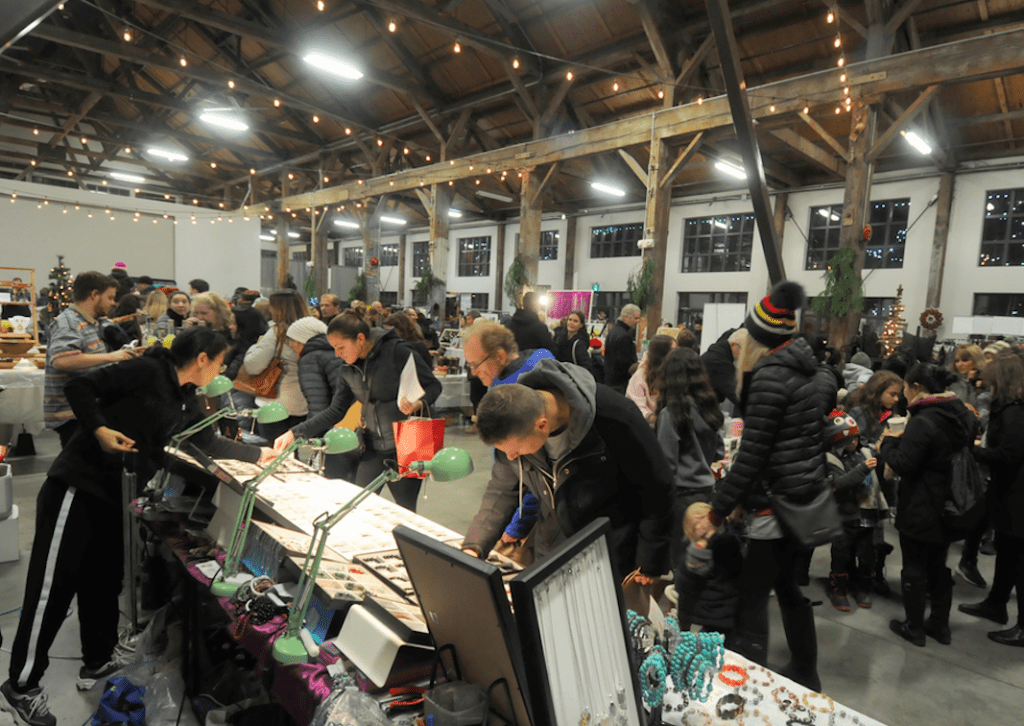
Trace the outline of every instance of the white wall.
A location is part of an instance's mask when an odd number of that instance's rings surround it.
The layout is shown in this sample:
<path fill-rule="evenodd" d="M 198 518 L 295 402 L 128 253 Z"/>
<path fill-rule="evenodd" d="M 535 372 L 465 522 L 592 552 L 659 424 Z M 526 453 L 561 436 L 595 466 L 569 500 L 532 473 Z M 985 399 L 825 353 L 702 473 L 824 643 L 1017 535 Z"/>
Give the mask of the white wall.
<path fill-rule="evenodd" d="M 260 275 L 259 216 L 244 220 L 244 216 L 174 204 L 31 183 L 0 179 L 0 265 L 35 268 L 38 287 L 48 284 L 47 275 L 61 253 L 72 274 L 88 270 L 109 271 L 116 262 L 124 262 L 130 274 L 175 279 L 181 288 L 196 276 L 208 280 L 213 291 L 230 296 L 236 286 L 259 287 Z M 51 203 L 38 207 L 45 199 Z M 11 194 L 18 194 L 13 204 Z"/>

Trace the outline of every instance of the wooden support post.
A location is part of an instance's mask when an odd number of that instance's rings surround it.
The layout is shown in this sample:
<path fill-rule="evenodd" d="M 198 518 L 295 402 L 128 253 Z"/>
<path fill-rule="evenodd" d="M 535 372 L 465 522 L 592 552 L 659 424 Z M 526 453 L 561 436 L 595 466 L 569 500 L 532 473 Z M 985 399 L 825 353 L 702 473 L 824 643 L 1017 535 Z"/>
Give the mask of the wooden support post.
<path fill-rule="evenodd" d="M 502 309 L 503 288 L 504 286 L 505 256 L 507 224 L 503 222 L 498 224 L 494 254 L 491 261 L 495 271 L 495 285 L 494 300 L 491 309 L 498 310 Z"/>
<path fill-rule="evenodd" d="M 368 218 L 368 223 L 363 226 L 363 238 L 364 242 L 363 259 L 363 272 L 366 285 L 366 303 L 370 304 L 379 300 L 379 267 L 374 267 L 371 263 L 371 258 L 378 253 L 380 246 L 380 216 L 386 208 L 385 198 L 381 197 L 378 201 L 373 213 Z"/>
<path fill-rule="evenodd" d="M 874 163 L 869 158 L 869 153 L 874 143 L 877 125 L 878 108 L 875 104 L 868 105 L 857 103 L 851 121 L 850 148 L 850 161 L 848 165 L 844 197 L 842 226 L 840 232 L 840 247 L 853 246 L 857 251 L 853 274 L 861 279 L 866 255 L 866 242 L 861 235 L 866 221 L 873 175 Z M 853 313 L 833 320 L 830 326 L 829 343 L 842 350 L 851 343 L 859 325 L 860 313 Z"/>
<path fill-rule="evenodd" d="M 406 234 L 399 235 L 398 250 L 398 281 L 397 306 L 402 307 L 406 306 L 406 290 L 405 275 L 407 260 L 407 255 L 408 243 Z"/>
<path fill-rule="evenodd" d="M 313 241 L 312 260 L 313 264 L 312 271 L 316 290 L 315 295 L 319 297 L 328 291 L 327 283 L 329 267 L 327 229 L 323 223 L 325 219 L 324 213 L 318 216 L 314 207 L 311 219 L 312 219 L 312 237 Z M 304 280 L 296 281 L 301 290 L 304 290 Z"/>
<path fill-rule="evenodd" d="M 288 224 L 285 215 L 280 212 L 276 215 L 277 223 L 276 227 L 277 241 L 277 279 L 276 290 L 284 289 L 289 271 L 290 257 L 290 249 L 288 233 Z"/>
<path fill-rule="evenodd" d="M 517 253 L 521 255 L 526 269 L 526 275 L 530 285 L 536 284 L 538 275 L 539 250 L 542 207 L 539 190 L 540 182 L 537 176 L 539 169 L 523 170 L 521 194 L 520 237 Z M 508 301 L 517 307 L 521 301 Z"/>
<path fill-rule="evenodd" d="M 643 251 L 643 259 L 646 264 L 649 259 L 655 266 L 654 271 L 652 297 L 647 303 L 646 316 L 647 338 L 653 337 L 662 322 L 665 270 L 667 257 L 668 227 L 671 202 L 671 185 L 662 185 L 661 180 L 671 163 L 671 151 L 666 141 L 659 139 L 652 142 L 648 176 L 648 198 L 645 225 L 645 237 L 653 239 L 654 246 Z"/>
<path fill-rule="evenodd" d="M 775 227 L 777 236 L 776 239 L 778 246 L 778 253 L 780 257 L 782 256 L 783 240 L 788 200 L 788 193 L 784 192 L 775 195 L 774 216 Z"/>
<path fill-rule="evenodd" d="M 439 304 L 440 316 L 444 317 L 447 288 L 448 264 L 450 249 L 450 223 L 449 212 L 454 195 L 451 187 L 446 184 L 435 184 L 432 189 L 432 208 L 430 212 L 430 229 L 429 252 L 431 270 L 434 277 L 446 282 L 444 285 L 435 286 L 428 296 L 428 305 L 431 309 L 435 303 Z"/>
<path fill-rule="evenodd" d="M 574 215 L 567 218 L 567 226 L 565 238 L 565 258 L 564 281 L 564 289 L 569 290 L 575 289 L 575 263 L 576 251 L 577 219 Z"/>
<path fill-rule="evenodd" d="M 933 242 L 925 307 L 939 307 L 941 300 L 945 261 L 947 247 L 950 215 L 955 184 L 955 174 L 951 172 L 945 172 L 940 177 Z"/>

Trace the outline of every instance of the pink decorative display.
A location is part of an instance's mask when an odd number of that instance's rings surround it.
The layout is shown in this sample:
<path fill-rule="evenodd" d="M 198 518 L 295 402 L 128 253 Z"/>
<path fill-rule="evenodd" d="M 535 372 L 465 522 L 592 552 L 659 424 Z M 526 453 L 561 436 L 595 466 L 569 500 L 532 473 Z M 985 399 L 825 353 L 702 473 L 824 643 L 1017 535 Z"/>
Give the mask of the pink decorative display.
<path fill-rule="evenodd" d="M 544 294 L 548 297 L 547 314 L 548 320 L 558 320 L 576 309 L 582 310 L 589 319 L 589 314 L 593 292 L 589 291 L 549 291 Z"/>

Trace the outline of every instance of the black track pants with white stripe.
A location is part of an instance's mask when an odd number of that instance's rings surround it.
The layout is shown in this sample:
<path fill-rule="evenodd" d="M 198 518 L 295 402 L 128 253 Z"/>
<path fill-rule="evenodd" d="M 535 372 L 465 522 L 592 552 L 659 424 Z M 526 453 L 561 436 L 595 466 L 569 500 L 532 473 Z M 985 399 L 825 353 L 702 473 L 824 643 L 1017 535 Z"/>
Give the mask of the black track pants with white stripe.
<path fill-rule="evenodd" d="M 119 506 L 81 492 L 49 477 L 43 485 L 37 498 L 36 527 L 28 571 L 21 616 L 12 651 L 9 679 L 21 689 L 37 687 L 49 663 L 48 652 L 65 618 L 73 598 L 77 595 L 83 662 L 92 669 L 109 661 L 116 643 L 119 618 L 118 601 L 123 575 L 122 520 Z M 112 482 L 111 486 L 120 486 L 120 482 Z"/>

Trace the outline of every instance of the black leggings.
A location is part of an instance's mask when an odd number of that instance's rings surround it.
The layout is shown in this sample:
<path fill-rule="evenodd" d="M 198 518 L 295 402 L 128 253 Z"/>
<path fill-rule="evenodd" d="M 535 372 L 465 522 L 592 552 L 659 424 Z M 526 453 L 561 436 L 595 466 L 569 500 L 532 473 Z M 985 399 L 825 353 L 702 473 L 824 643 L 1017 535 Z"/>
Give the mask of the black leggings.
<path fill-rule="evenodd" d="M 360 456 L 354 483 L 359 486 L 364 488 L 385 470 L 385 460 L 396 460 L 397 454 L 394 449 L 386 451 L 377 451 L 371 442 L 367 441 L 365 449 Z M 389 482 L 388 487 L 396 503 L 405 508 L 415 512 L 422 481 L 417 478 L 405 478 L 394 482 Z"/>
<path fill-rule="evenodd" d="M 1012 589 L 1016 586 L 1018 598 L 1018 626 L 1024 627 L 1024 608 L 1020 603 L 1021 594 L 1024 590 L 1024 538 L 1017 537 L 997 531 L 995 537 L 997 551 L 994 577 L 991 591 L 988 598 L 991 602 L 1004 605 L 1008 603 Z"/>
<path fill-rule="evenodd" d="M 788 538 L 768 540 L 749 540 L 740 580 L 740 596 L 736 624 L 737 630 L 768 637 L 768 602 L 771 589 L 775 589 L 779 605 L 783 610 L 801 607 L 807 602 L 797 583 L 797 566 L 802 549 L 796 542 Z"/>

